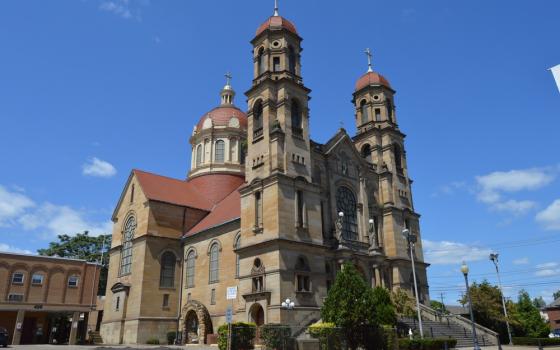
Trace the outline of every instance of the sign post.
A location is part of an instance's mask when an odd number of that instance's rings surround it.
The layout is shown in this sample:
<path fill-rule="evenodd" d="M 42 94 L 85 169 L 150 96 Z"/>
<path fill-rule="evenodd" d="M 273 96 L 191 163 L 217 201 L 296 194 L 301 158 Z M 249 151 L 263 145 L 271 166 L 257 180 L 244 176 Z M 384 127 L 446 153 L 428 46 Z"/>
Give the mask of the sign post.
<path fill-rule="evenodd" d="M 226 314 L 226 321 L 228 324 L 228 335 L 227 350 L 231 350 L 232 336 L 232 330 L 233 308 L 233 300 L 237 299 L 237 286 L 232 286 L 234 287 L 227 287 L 226 298 L 227 300 L 231 300 L 231 305 L 227 307 Z"/>

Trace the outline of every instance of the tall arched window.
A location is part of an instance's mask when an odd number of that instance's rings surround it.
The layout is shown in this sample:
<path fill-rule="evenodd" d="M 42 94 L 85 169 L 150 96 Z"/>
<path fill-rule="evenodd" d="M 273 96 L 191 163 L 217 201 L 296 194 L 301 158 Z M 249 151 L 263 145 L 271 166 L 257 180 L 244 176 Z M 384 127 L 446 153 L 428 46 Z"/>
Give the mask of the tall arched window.
<path fill-rule="evenodd" d="M 301 134 L 302 132 L 302 122 L 301 111 L 298 103 L 296 100 L 292 100 L 291 105 L 291 119 L 292 129 L 294 133 Z"/>
<path fill-rule="evenodd" d="M 288 48 L 288 56 L 289 72 L 293 74 L 295 74 L 296 70 L 296 56 L 295 51 L 291 45 Z"/>
<path fill-rule="evenodd" d="M 160 287 L 169 288 L 174 287 L 175 267 L 176 261 L 176 257 L 174 253 L 168 251 L 164 253 L 161 257 L 160 283 Z"/>
<path fill-rule="evenodd" d="M 209 274 L 209 283 L 215 283 L 219 281 L 219 247 L 218 243 L 214 243 L 211 247 L 210 249 L 210 253 Z"/>
<path fill-rule="evenodd" d="M 136 221 L 134 216 L 130 216 L 127 220 L 124 227 L 123 234 L 123 240 L 121 250 L 121 254 L 120 275 L 126 275 L 131 273 L 132 257 L 132 251 L 133 245 L 132 240 L 134 236 L 136 225 Z"/>
<path fill-rule="evenodd" d="M 262 46 L 258 51 L 257 59 L 258 69 L 258 75 L 260 75 L 264 73 L 266 69 L 264 50 L 264 49 Z"/>
<path fill-rule="evenodd" d="M 198 145 L 196 149 L 196 164 L 197 166 L 201 165 L 203 160 L 202 157 L 202 145 Z"/>
<path fill-rule="evenodd" d="M 369 144 L 364 144 L 361 150 L 362 157 L 367 161 L 371 163 L 372 161 L 371 152 L 372 154 L 371 147 Z"/>
<path fill-rule="evenodd" d="M 352 191 L 346 187 L 342 186 L 338 188 L 336 195 L 337 213 L 342 212 L 344 213 L 342 225 L 342 234 L 344 238 L 351 240 L 358 240 L 357 211 L 356 198 Z"/>
<path fill-rule="evenodd" d="M 395 164 L 397 172 L 403 173 L 401 172 L 403 171 L 402 164 L 402 152 L 400 147 L 398 144 L 394 144 L 394 150 Z"/>
<path fill-rule="evenodd" d="M 389 121 L 394 122 L 393 119 L 393 106 L 391 101 L 388 97 L 387 100 L 387 113 L 388 119 Z"/>
<path fill-rule="evenodd" d="M 186 261 L 186 288 L 190 288 L 194 287 L 195 265 L 195 259 L 196 255 L 194 250 L 192 250 L 188 253 Z"/>
<path fill-rule="evenodd" d="M 253 126 L 254 136 L 256 137 L 262 135 L 263 122 L 262 119 L 263 112 L 263 108 L 261 100 L 258 100 L 255 104 L 253 108 Z"/>
<path fill-rule="evenodd" d="M 366 123 L 368 120 L 367 103 L 365 99 L 363 100 L 361 100 L 360 105 L 361 121 L 362 123 Z"/>
<path fill-rule="evenodd" d="M 300 255 L 297 260 L 295 265 L 296 277 L 296 292 L 311 292 L 310 277 L 310 270 L 309 265 L 306 258 Z"/>
<path fill-rule="evenodd" d="M 239 277 L 240 275 L 240 260 L 239 253 L 236 253 L 236 277 Z M 235 240 L 234 248 L 237 249 L 239 249 L 241 245 L 240 239 L 241 241 L 241 237 L 242 236 L 238 235 Z"/>
<path fill-rule="evenodd" d="M 219 163 L 223 163 L 225 158 L 225 142 L 222 140 L 217 140 L 215 144 L 215 162 Z"/>

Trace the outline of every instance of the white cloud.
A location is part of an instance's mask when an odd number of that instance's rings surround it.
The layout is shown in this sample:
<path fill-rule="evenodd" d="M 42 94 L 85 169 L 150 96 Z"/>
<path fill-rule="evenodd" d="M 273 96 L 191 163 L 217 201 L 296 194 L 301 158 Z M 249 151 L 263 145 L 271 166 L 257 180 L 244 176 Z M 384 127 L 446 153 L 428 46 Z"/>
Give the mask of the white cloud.
<path fill-rule="evenodd" d="M 452 195 L 459 191 L 464 190 L 468 187 L 467 186 L 466 182 L 462 181 L 454 181 L 439 187 L 437 191 L 432 194 L 433 197 L 436 197 L 440 195 Z"/>
<path fill-rule="evenodd" d="M 109 234 L 111 231 L 111 222 L 97 223 L 88 221 L 84 217 L 84 213 L 76 210 L 67 206 L 59 206 L 47 202 L 43 204 L 36 210 L 21 216 L 18 220 L 25 230 L 36 230 L 43 233 L 43 235 L 48 236 L 62 234 L 66 234 L 71 235 L 85 231 L 89 231 L 90 235 L 97 236 L 101 234 Z"/>
<path fill-rule="evenodd" d="M 99 9 L 106 12 L 111 13 L 120 17 L 124 19 L 135 19 L 139 21 L 143 20 L 142 19 L 141 14 L 141 7 L 149 5 L 149 0 L 103 0 L 100 4 Z"/>
<path fill-rule="evenodd" d="M 553 181 L 556 176 L 547 169 L 531 168 L 533 169 L 512 170 L 504 172 L 498 171 L 485 175 L 475 177 L 479 188 L 477 195 L 478 200 L 489 205 L 492 210 L 507 212 L 517 215 L 521 215 L 536 207 L 535 201 L 525 200 L 503 199 L 504 193 L 512 193 L 527 190 L 535 190 L 544 187 Z"/>
<path fill-rule="evenodd" d="M 422 240 L 426 262 L 433 264 L 438 264 L 442 265 L 447 264 L 458 264 L 464 261 L 476 261 L 488 259 L 489 255 L 493 251 L 489 248 L 476 246 L 457 242 L 445 241 L 436 241 Z"/>
<path fill-rule="evenodd" d="M 545 229 L 552 230 L 560 230 L 560 199 L 556 199 L 558 200 L 553 201 L 549 206 L 542 211 L 537 214 L 536 217 L 537 222 L 544 226 Z"/>
<path fill-rule="evenodd" d="M 12 220 L 24 213 L 26 209 L 33 207 L 35 204 L 31 199 L 22 193 L 22 189 L 15 191 L 10 191 L 4 187 L 0 185 L 0 226 L 9 226 L 12 222 Z"/>
<path fill-rule="evenodd" d="M 560 275 L 560 264 L 556 262 L 547 262 L 549 263 L 545 263 L 536 265 L 536 268 L 540 270 L 535 272 L 535 276 L 544 277 Z"/>
<path fill-rule="evenodd" d="M 524 265 L 529 264 L 529 259 L 527 257 L 523 257 L 515 260 L 513 262 L 514 265 Z"/>
<path fill-rule="evenodd" d="M 94 157 L 87 162 L 82 166 L 82 174 L 87 176 L 102 177 L 111 177 L 115 175 L 117 171 L 113 165 L 103 160 Z"/>
<path fill-rule="evenodd" d="M 0 243 L 0 252 L 6 252 L 22 254 L 34 254 L 30 250 L 22 249 L 12 246 L 8 245 L 9 244 Z"/>

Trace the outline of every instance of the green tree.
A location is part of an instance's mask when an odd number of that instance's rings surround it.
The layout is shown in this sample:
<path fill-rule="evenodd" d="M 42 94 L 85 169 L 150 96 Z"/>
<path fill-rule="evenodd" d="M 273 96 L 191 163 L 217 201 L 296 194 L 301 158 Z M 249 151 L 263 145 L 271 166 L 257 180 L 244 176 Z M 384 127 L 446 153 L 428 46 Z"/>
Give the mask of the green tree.
<path fill-rule="evenodd" d="M 396 314 L 401 317 L 416 317 L 416 306 L 415 301 L 407 292 L 400 288 L 395 289 L 397 290 L 392 291 L 391 296 L 392 301 L 395 308 Z"/>
<path fill-rule="evenodd" d="M 340 327 L 347 344 L 350 349 L 355 349 L 360 346 L 368 349 L 372 349 L 377 346 L 382 347 L 385 342 L 380 339 L 374 342 L 371 341 L 371 334 L 382 336 L 378 322 L 392 322 L 392 317 L 390 314 L 390 308 L 386 308 L 376 305 L 376 302 L 381 302 L 390 303 L 390 298 L 387 298 L 388 295 L 378 290 L 376 292 L 369 286 L 353 264 L 348 262 L 343 265 L 343 269 L 337 275 L 333 286 L 328 293 L 327 297 L 321 310 L 321 315 L 324 322 L 331 322 Z"/>
<path fill-rule="evenodd" d="M 372 301 L 375 309 L 374 314 L 374 320 L 377 324 L 384 325 L 388 325 L 392 326 L 396 325 L 397 320 L 395 307 L 391 299 L 391 295 L 389 291 L 385 288 L 377 286 L 373 289 L 372 296 L 373 300 Z"/>
<path fill-rule="evenodd" d="M 439 301 L 435 300 L 431 300 L 430 303 L 431 308 L 435 310 L 437 310 L 443 313 L 444 311 L 445 313 L 445 305 L 443 304 Z"/>
<path fill-rule="evenodd" d="M 111 245 L 111 235 L 102 235 L 95 237 L 89 235 L 88 230 L 83 233 L 79 233 L 73 236 L 67 235 L 58 235 L 58 241 L 50 242 L 48 248 L 42 249 L 38 249 L 38 254 L 45 256 L 56 256 L 66 258 L 81 259 L 90 262 L 97 262 L 102 264 L 100 275 L 98 289 L 98 295 L 105 295 L 107 280 L 107 270 L 109 258 L 108 251 Z M 103 261 L 100 260 L 103 254 Z"/>
<path fill-rule="evenodd" d="M 538 308 L 537 308 L 527 292 L 522 289 L 519 293 L 518 300 L 515 306 L 514 316 L 518 323 L 514 329 L 515 336 L 534 337 L 532 338 L 540 337 L 544 337 L 548 336 L 550 329 L 549 325 L 543 318 L 540 313 Z"/>
<path fill-rule="evenodd" d="M 560 298 L 560 290 L 559 290 L 553 293 L 553 299 L 555 300 L 559 298 Z"/>
<path fill-rule="evenodd" d="M 546 305 L 546 303 L 542 297 L 538 297 L 533 299 L 533 304 L 536 308 L 541 309 L 545 307 Z"/>

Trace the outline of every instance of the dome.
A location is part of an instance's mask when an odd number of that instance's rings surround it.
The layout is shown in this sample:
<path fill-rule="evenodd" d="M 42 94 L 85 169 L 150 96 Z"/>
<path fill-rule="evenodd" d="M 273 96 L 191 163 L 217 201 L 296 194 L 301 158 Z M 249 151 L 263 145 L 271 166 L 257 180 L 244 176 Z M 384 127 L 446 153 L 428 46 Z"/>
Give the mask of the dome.
<path fill-rule="evenodd" d="M 268 29 L 272 30 L 276 30 L 285 29 L 293 33 L 294 34 L 298 35 L 295 25 L 291 22 L 283 17 L 275 15 L 266 20 L 263 24 L 260 25 L 256 32 L 256 36 L 260 35 L 263 32 Z"/>
<path fill-rule="evenodd" d="M 245 113 L 238 108 L 233 106 L 220 106 L 213 109 L 207 113 L 202 116 L 197 124 L 196 131 L 198 132 L 203 129 L 208 128 L 214 126 L 225 127 L 229 126 L 234 127 L 240 127 L 246 129 L 247 127 L 247 117 Z"/>
<path fill-rule="evenodd" d="M 375 72 L 368 72 L 362 76 L 358 79 L 355 85 L 355 89 L 356 91 L 361 90 L 361 89 L 370 85 L 382 85 L 386 87 L 391 88 L 391 86 L 389 82 L 386 78 L 379 74 Z"/>

